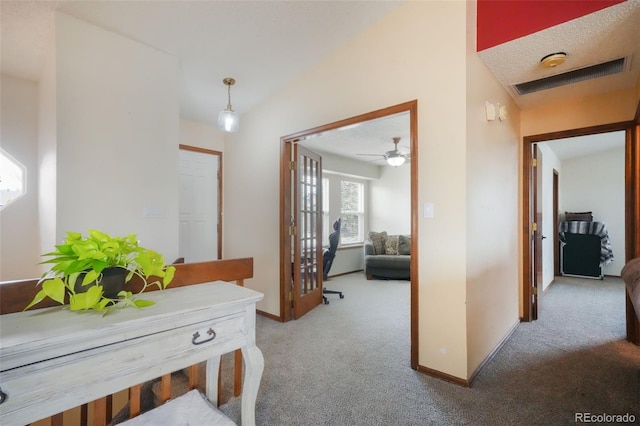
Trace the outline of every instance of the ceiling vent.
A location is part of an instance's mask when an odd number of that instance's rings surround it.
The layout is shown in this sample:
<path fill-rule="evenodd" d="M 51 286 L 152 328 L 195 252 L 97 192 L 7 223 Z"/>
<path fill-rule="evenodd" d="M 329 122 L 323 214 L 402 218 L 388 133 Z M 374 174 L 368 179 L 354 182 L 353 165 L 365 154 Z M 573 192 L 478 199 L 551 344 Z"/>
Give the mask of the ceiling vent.
<path fill-rule="evenodd" d="M 617 59 L 596 65 L 595 65 L 540 79 L 515 85 L 513 86 L 519 95 L 524 95 L 561 86 L 615 74 L 625 70 L 626 57 Z"/>

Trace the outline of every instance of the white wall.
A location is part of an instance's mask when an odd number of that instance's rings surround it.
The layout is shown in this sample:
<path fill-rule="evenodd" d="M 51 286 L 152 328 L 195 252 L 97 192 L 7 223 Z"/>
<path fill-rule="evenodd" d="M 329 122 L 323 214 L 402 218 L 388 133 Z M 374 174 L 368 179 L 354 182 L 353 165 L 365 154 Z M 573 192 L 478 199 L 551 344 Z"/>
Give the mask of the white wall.
<path fill-rule="evenodd" d="M 342 247 L 338 249 L 329 273 L 329 277 L 348 273 L 356 271 L 360 271 L 364 269 L 364 264 L 363 247 L 360 245 L 353 247 Z"/>
<path fill-rule="evenodd" d="M 625 162 L 624 147 L 595 154 L 574 158 L 563 162 L 560 184 L 560 204 L 561 212 L 570 211 L 593 211 L 594 221 L 600 221 L 606 224 L 615 260 L 606 266 L 603 271 L 605 275 L 619 276 L 621 270 L 625 263 Z M 624 134 L 618 134 L 614 137 L 624 138 Z"/>
<path fill-rule="evenodd" d="M 56 95 L 57 91 L 56 82 L 56 59 L 55 36 L 50 42 L 50 46 L 39 81 L 38 92 L 38 153 L 39 175 L 38 192 L 39 198 L 37 216 L 39 221 L 40 241 L 39 247 L 42 253 L 48 252 L 60 241 L 56 241 L 57 205 L 57 150 L 56 141 L 57 125 L 56 118 L 57 110 Z M 49 269 L 44 265 L 42 265 L 42 273 Z"/>
<path fill-rule="evenodd" d="M 224 151 L 224 137 L 221 131 L 209 124 L 182 118 L 180 120 L 180 144 L 222 152 Z"/>
<path fill-rule="evenodd" d="M 581 128 L 633 120 L 638 103 L 633 89 L 623 89 L 618 91 L 601 95 L 594 95 L 580 98 L 561 101 L 523 110 L 521 118 L 521 136 L 528 136 Z"/>
<path fill-rule="evenodd" d="M 554 168 L 559 174 L 559 180 L 561 181 L 563 177 L 561 161 L 557 156 L 544 142 L 539 145 L 542 155 L 542 159 L 540 162 L 542 169 L 542 195 L 543 199 L 542 206 L 542 235 L 546 237 L 542 242 L 542 261 L 543 279 L 542 286 L 543 292 L 553 282 L 555 274 L 554 267 L 554 229 L 555 213 L 553 209 L 553 174 Z"/>
<path fill-rule="evenodd" d="M 58 12 L 56 19 L 56 74 L 57 210 L 56 240 L 60 241 L 69 230 L 83 232 L 93 227 L 117 235 L 136 233 L 142 245 L 160 251 L 170 263 L 178 255 L 178 159 L 179 119 L 177 90 L 178 64 L 175 57 Z M 144 208 L 156 209 L 159 217 L 143 217 Z"/>
<path fill-rule="evenodd" d="M 418 100 L 418 124 L 420 131 L 417 143 L 418 203 L 434 202 L 436 215 L 433 219 L 420 219 L 418 224 L 419 301 L 419 364 L 458 377 L 467 378 L 466 313 L 466 229 L 465 225 L 466 183 L 466 138 L 464 114 L 466 107 L 465 62 L 466 2 L 407 2 L 256 108 L 244 116 L 242 128 L 225 148 L 226 163 L 225 184 L 225 245 L 228 257 L 254 256 L 254 278 L 245 282 L 247 286 L 266 293 L 257 309 L 279 316 L 279 192 L 280 137 L 296 132 L 414 99 Z"/>
<path fill-rule="evenodd" d="M 457 225 L 466 231 L 466 241 L 457 250 L 466 250 L 466 263 L 451 267 L 462 268 L 466 275 L 466 334 L 468 349 L 467 369 L 470 376 L 518 322 L 518 247 L 520 243 L 518 221 L 518 165 L 520 116 L 518 108 L 507 93 L 488 70 L 476 53 L 476 2 L 467 2 L 466 118 L 459 111 L 455 114 L 459 124 L 466 120 L 466 142 L 463 155 L 449 157 L 445 164 L 447 171 L 440 176 L 437 183 L 450 193 L 459 189 L 448 185 L 458 172 L 453 163 L 465 160 L 466 171 L 464 191 L 465 205 L 460 206 L 464 212 L 464 219 Z M 506 106 L 508 113 L 507 120 L 486 121 L 485 101 Z M 436 216 L 453 212 L 441 212 L 436 204 Z M 446 88 L 455 83 L 447 81 Z"/>
<path fill-rule="evenodd" d="M 369 187 L 369 230 L 378 232 L 385 231 L 391 235 L 411 235 L 411 188 L 410 163 L 399 167 L 381 166 L 380 179 L 372 180 Z"/>
<path fill-rule="evenodd" d="M 58 97 L 64 86 L 58 88 L 57 55 L 66 55 L 60 61 L 61 66 L 74 67 L 70 62 L 87 60 L 84 52 L 65 52 L 66 47 L 56 48 L 56 40 L 68 44 L 68 38 L 58 37 L 51 40 L 50 50 L 38 83 L 2 75 L 2 146 L 22 161 L 27 168 L 27 195 L 1 213 L 0 230 L 1 234 L 0 280 L 22 279 L 38 277 L 47 268 L 39 264 L 43 252 L 50 251 L 68 229 L 56 226 L 58 214 L 73 218 L 74 223 L 78 222 L 77 214 L 92 218 L 87 226 L 94 226 L 99 214 L 107 211 L 100 200 L 100 209 L 82 209 L 82 202 L 88 203 L 86 195 L 69 206 L 62 203 L 57 209 L 57 155 L 58 127 L 72 133 L 85 131 L 89 139 L 96 139 L 93 134 L 96 129 L 102 132 L 101 141 L 117 157 L 116 164 L 109 167 L 94 167 L 97 162 L 86 162 L 94 168 L 85 180 L 89 186 L 100 186 L 102 180 L 107 180 L 109 190 L 101 197 L 105 199 L 135 197 L 137 173 L 141 169 L 148 174 L 157 176 L 156 161 L 168 161 L 155 192 L 162 193 L 162 204 L 174 198 L 172 187 L 173 150 L 178 143 L 219 151 L 224 150 L 224 137 L 218 129 L 208 124 L 182 119 L 179 123 L 179 141 L 170 136 L 166 142 L 170 156 L 157 143 L 163 139 L 140 138 L 150 151 L 150 155 L 134 158 L 128 144 L 135 145 L 139 140 L 132 143 L 130 134 L 136 132 L 135 127 L 155 126 L 154 114 L 170 116 L 163 128 L 171 134 L 177 122 L 176 107 L 173 100 L 167 105 L 158 107 L 139 123 L 134 123 L 133 116 L 141 110 L 149 111 L 148 105 L 140 104 L 134 109 L 135 102 L 126 101 L 127 96 L 140 97 L 141 91 L 159 92 L 155 88 L 138 84 L 139 80 L 127 82 L 125 77 L 104 78 L 99 71 L 85 65 L 85 82 L 88 86 L 105 85 L 114 94 L 110 105 L 104 105 L 105 110 L 91 112 L 74 110 L 64 97 L 71 96 L 80 103 L 74 107 L 83 110 L 92 103 L 72 89 Z M 137 44 L 61 14 L 62 23 L 57 27 L 96 41 L 104 38 L 102 48 L 93 53 L 101 56 L 108 55 L 112 58 L 131 55 L 131 46 L 122 50 L 119 44 L 133 44 L 133 51 L 141 47 Z M 150 241 L 155 231 L 145 238 L 138 230 L 123 224 L 109 223 L 108 227 L 120 233 L 136 232 L 144 240 L 144 244 L 162 251 L 169 262 L 173 260 L 173 243 Z M 120 119 L 121 133 L 98 126 L 80 129 L 76 122 L 82 116 L 86 119 L 108 122 L 111 127 L 118 113 L 129 116 Z M 172 99 L 176 87 L 175 61 L 169 57 L 169 80 L 159 83 Z M 141 210 L 129 210 L 117 199 L 118 216 L 141 216 Z M 112 171 L 125 182 L 123 191 L 111 189 Z M 74 151 L 88 149 L 87 156 L 95 155 L 96 143 L 68 148 Z M 167 215 L 164 220 L 146 220 L 161 226 L 159 234 L 166 234 L 165 222 L 170 220 Z M 76 162 L 76 154 L 61 159 L 63 165 Z M 143 158 L 127 172 L 122 165 Z M 102 160 L 109 155 L 100 149 L 98 165 L 103 166 Z M 165 59 L 151 61 L 148 66 L 164 65 Z M 125 111 L 116 108 L 122 102 L 128 102 L 129 109 Z M 64 114 L 73 115 L 73 119 L 64 122 Z M 143 102 L 156 103 L 159 99 L 155 97 Z M 151 49 L 151 55 L 167 56 Z M 98 94 L 106 104 L 108 97 Z M 131 67 L 135 68 L 140 65 L 129 61 Z M 68 80 L 62 75 L 60 85 Z M 58 102 L 63 103 L 58 116 Z M 67 134 L 61 133 L 59 138 L 68 138 Z M 108 42 L 111 37 L 115 37 L 116 43 Z M 73 226 L 76 231 L 87 230 Z M 67 182 L 58 184 L 68 186 Z"/>
<path fill-rule="evenodd" d="M 381 170 L 380 166 L 352 160 L 344 157 L 318 151 L 318 152 L 322 157 L 322 169 L 348 176 L 353 176 L 365 179 L 378 179 L 380 176 Z"/>
<path fill-rule="evenodd" d="M 16 200 L 0 211 L 0 281 L 40 277 L 41 272 L 38 264 L 40 260 L 39 227 L 37 212 L 38 206 L 38 183 L 39 179 L 37 153 L 38 138 L 37 83 L 9 76 L 1 75 L 0 138 L 2 149 L 23 165 L 26 169 L 26 194 Z"/>

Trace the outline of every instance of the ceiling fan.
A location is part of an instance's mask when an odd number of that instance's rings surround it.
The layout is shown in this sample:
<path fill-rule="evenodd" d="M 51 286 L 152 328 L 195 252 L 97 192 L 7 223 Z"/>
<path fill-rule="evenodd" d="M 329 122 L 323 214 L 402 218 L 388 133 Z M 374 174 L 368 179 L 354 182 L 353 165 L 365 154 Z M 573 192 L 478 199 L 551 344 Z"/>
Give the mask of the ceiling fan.
<path fill-rule="evenodd" d="M 386 152 L 385 154 L 359 154 L 357 155 L 370 156 L 378 156 L 384 158 L 388 164 L 392 166 L 397 167 L 403 164 L 410 159 L 410 155 L 401 152 L 398 148 L 398 144 L 402 138 L 398 137 L 394 137 L 393 140 L 394 145 L 394 149 Z"/>

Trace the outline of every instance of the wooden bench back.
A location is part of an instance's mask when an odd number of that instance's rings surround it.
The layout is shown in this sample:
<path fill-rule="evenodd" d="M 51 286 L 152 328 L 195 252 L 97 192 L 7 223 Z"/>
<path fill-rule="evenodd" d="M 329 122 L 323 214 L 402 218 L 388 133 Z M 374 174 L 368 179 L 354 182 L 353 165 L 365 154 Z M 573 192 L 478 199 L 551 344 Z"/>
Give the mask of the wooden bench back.
<path fill-rule="evenodd" d="M 239 258 L 241 259 L 218 260 L 204 262 L 175 264 L 176 270 L 175 276 L 168 288 L 173 288 L 219 280 L 224 281 L 235 282 L 239 285 L 243 285 L 245 279 L 253 278 L 253 258 Z M 41 287 L 37 285 L 38 279 L 0 282 L 0 315 L 22 311 L 36 295 Z M 135 277 L 126 285 L 126 289 L 135 293 L 141 291 L 143 282 Z M 47 298 L 31 309 L 36 309 L 58 305 L 57 303 Z M 152 291 L 157 290 L 157 286 L 152 286 L 145 291 Z"/>

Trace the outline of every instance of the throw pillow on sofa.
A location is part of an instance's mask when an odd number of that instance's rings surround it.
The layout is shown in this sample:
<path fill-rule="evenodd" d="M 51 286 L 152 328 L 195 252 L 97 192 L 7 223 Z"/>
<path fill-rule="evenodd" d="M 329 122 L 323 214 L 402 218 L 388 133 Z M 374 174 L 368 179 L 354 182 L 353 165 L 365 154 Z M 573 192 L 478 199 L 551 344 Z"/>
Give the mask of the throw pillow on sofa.
<path fill-rule="evenodd" d="M 395 255 L 399 254 L 398 252 L 399 240 L 399 236 L 397 235 L 388 235 L 386 240 L 385 247 L 385 254 L 388 255 Z"/>
<path fill-rule="evenodd" d="M 398 253 L 400 255 L 409 255 L 410 253 L 411 243 L 411 239 L 409 236 L 401 235 L 399 236 Z"/>
<path fill-rule="evenodd" d="M 382 232 L 370 232 L 368 237 L 372 244 L 374 249 L 374 253 L 377 255 L 386 253 L 386 243 L 387 235 L 386 230 Z"/>

